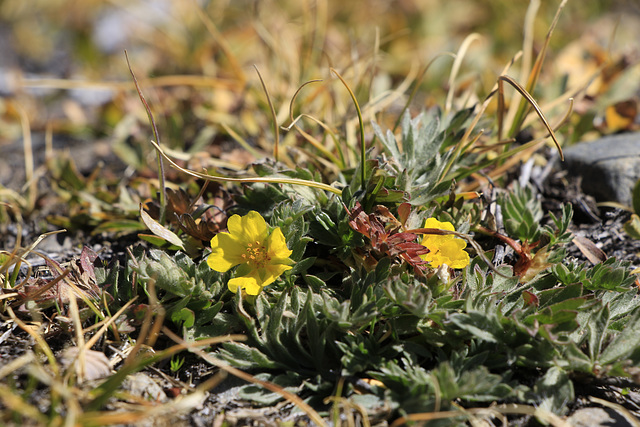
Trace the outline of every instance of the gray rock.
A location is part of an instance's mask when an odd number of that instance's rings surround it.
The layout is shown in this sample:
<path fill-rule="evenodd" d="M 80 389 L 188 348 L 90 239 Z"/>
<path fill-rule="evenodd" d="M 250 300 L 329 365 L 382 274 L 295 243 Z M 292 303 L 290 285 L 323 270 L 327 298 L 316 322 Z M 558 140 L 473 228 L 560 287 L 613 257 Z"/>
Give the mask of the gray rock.
<path fill-rule="evenodd" d="M 608 408 L 589 407 L 577 410 L 566 420 L 568 424 L 574 427 L 632 427 L 632 424 L 624 417 L 612 409 Z"/>
<path fill-rule="evenodd" d="M 582 177 L 582 191 L 593 196 L 599 201 L 615 201 L 631 207 L 632 191 L 635 184 L 640 178 L 640 133 L 629 133 L 617 135 L 607 136 L 592 142 L 579 143 L 564 150 L 565 162 L 560 166 L 573 175 Z"/>

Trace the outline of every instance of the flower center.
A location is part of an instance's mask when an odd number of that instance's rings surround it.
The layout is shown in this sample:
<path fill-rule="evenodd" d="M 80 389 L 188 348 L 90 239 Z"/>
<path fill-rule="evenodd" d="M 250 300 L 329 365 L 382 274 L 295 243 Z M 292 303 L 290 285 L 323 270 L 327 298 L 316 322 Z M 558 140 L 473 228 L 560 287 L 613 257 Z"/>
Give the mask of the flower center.
<path fill-rule="evenodd" d="M 265 246 L 259 240 L 252 243 L 248 243 L 246 249 L 246 253 L 242 254 L 242 258 L 248 263 L 258 268 L 264 268 L 265 266 L 271 259 Z"/>

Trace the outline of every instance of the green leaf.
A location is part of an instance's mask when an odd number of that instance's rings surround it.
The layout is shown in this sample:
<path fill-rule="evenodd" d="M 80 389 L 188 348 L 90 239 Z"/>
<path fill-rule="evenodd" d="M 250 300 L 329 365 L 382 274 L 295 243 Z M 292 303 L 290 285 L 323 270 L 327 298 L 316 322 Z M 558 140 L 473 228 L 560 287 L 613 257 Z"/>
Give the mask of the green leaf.
<path fill-rule="evenodd" d="M 627 322 L 624 328 L 602 352 L 599 361 L 602 365 L 612 364 L 616 362 L 620 362 L 624 360 L 640 347 L 640 333 L 638 333 L 640 326 L 640 310 L 636 310 L 634 315 Z"/>
<path fill-rule="evenodd" d="M 604 304 L 600 309 L 593 313 L 587 324 L 587 329 L 589 336 L 589 351 L 592 362 L 596 362 L 599 359 L 601 350 L 605 341 L 609 334 L 610 313 L 608 304 Z"/>
<path fill-rule="evenodd" d="M 477 312 L 473 312 L 466 314 L 454 314 L 450 316 L 449 321 L 461 329 L 466 331 L 475 337 L 481 340 L 493 343 L 497 343 L 499 341 L 496 336 L 485 327 L 489 320 L 483 313 Z"/>
<path fill-rule="evenodd" d="M 540 406 L 562 416 L 567 409 L 566 404 L 574 401 L 575 396 L 573 384 L 569 378 L 567 372 L 560 368 L 556 367 L 551 367 L 537 383 L 534 387 L 534 393 L 543 398 L 541 403 L 535 402 L 536 406 Z"/>
<path fill-rule="evenodd" d="M 570 341 L 565 345 L 561 346 L 563 359 L 558 361 L 558 364 L 567 370 L 568 370 L 593 374 L 594 363 L 590 359 L 578 346 L 575 342 Z"/>
<path fill-rule="evenodd" d="M 243 369 L 253 369 L 257 368 L 270 369 L 276 369 L 282 366 L 278 363 L 270 359 L 263 353 L 257 349 L 249 346 L 243 343 L 229 342 L 223 344 L 223 349 L 220 350 L 220 355 L 228 362 L 234 366 Z"/>
<path fill-rule="evenodd" d="M 194 326 L 195 320 L 195 315 L 193 311 L 188 308 L 184 307 L 178 311 L 174 311 L 171 315 L 171 319 L 174 323 L 178 324 L 182 324 L 184 328 L 190 328 Z"/>
<path fill-rule="evenodd" d="M 602 263 L 595 265 L 585 273 L 584 286 L 591 290 L 602 290 L 619 291 L 623 292 L 633 285 L 636 279 L 635 275 L 631 274 L 629 267 L 630 263 L 625 261 L 619 261 L 612 257 Z"/>
<path fill-rule="evenodd" d="M 312 289 L 316 291 L 320 290 L 321 289 L 326 286 L 325 282 L 316 276 L 312 275 L 306 274 L 302 276 L 306 284 Z"/>
<path fill-rule="evenodd" d="M 516 186 L 512 192 L 503 194 L 499 199 L 503 212 L 505 228 L 510 236 L 517 238 L 522 241 L 534 242 L 538 239 L 542 229 L 539 224 L 543 214 L 541 204 L 534 191 L 530 186 L 524 187 Z"/>
<path fill-rule="evenodd" d="M 292 270 L 291 268 L 290 274 L 300 274 L 305 272 L 315 263 L 316 259 L 316 257 L 307 257 L 309 258 L 305 258 L 293 265 Z"/>

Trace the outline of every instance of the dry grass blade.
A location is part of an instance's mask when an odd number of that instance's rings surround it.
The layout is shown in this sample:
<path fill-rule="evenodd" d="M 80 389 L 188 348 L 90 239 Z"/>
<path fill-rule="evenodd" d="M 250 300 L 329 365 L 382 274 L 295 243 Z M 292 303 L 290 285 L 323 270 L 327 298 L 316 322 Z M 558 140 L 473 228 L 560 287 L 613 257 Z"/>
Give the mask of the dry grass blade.
<path fill-rule="evenodd" d="M 343 84 L 349 93 L 356 109 L 360 126 L 360 156 L 361 178 L 361 184 L 363 191 L 366 187 L 366 144 L 364 130 L 364 125 L 363 121 L 362 114 L 359 104 L 355 95 L 349 86 L 339 73 L 334 68 L 330 68 L 331 72 L 335 74 Z"/>
<path fill-rule="evenodd" d="M 338 195 L 342 195 L 342 191 L 324 183 L 300 179 L 281 177 L 275 177 L 271 178 L 263 177 L 239 178 L 234 178 L 210 175 L 189 170 L 181 167 L 172 160 L 155 141 L 150 141 L 155 148 L 171 166 L 179 170 L 184 173 L 204 180 L 222 182 L 250 183 L 251 182 L 288 184 L 305 186 L 324 190 Z"/>
<path fill-rule="evenodd" d="M 242 87 L 246 82 L 246 77 L 241 66 L 229 45 L 220 32 L 211 18 L 205 14 L 198 3 L 194 0 L 192 3 L 200 19 L 203 23 L 212 37 L 218 44 L 224 53 L 237 79 L 238 79 Z"/>
<path fill-rule="evenodd" d="M 542 122 L 548 131 L 556 146 L 560 155 L 561 160 L 565 160 L 560 143 L 558 141 L 552 128 L 535 100 L 524 88 L 511 77 L 507 75 L 503 75 L 498 78 L 499 88 L 498 87 L 499 95 L 499 110 L 504 110 L 504 92 L 503 83 L 505 81 L 514 87 L 530 104 L 534 109 Z M 498 139 L 502 141 L 502 134 L 503 128 L 502 117 L 499 113 L 498 118 Z"/>
<path fill-rule="evenodd" d="M 467 142 L 470 136 L 486 110 L 492 98 L 499 89 L 499 85 L 497 80 L 492 89 L 485 99 L 479 110 L 476 114 L 473 120 L 466 130 L 462 138 L 456 145 L 455 151 L 449 160 L 442 174 L 440 182 L 446 179 L 448 173 L 451 169 L 453 165 L 463 152 L 465 151 Z M 523 52 L 518 52 L 504 68 L 501 73 L 502 75 L 506 74 L 511 67 L 521 56 Z M 474 140 L 478 139 L 480 135 L 478 135 Z"/>
<path fill-rule="evenodd" d="M 242 341 L 247 338 L 242 335 L 226 335 L 200 340 L 194 343 L 188 344 L 187 343 L 175 345 L 165 350 L 148 355 L 131 358 L 127 357 L 127 361 L 116 371 L 116 373 L 90 392 L 89 397 L 91 401 L 85 405 L 86 413 L 95 412 L 102 408 L 107 401 L 117 390 L 120 385 L 128 375 L 139 371 L 152 364 L 169 358 L 178 353 L 187 349 L 192 349 L 199 346 L 206 347 L 228 341 Z"/>
<path fill-rule="evenodd" d="M 227 375 L 225 371 L 220 371 L 211 378 L 197 386 L 195 390 L 187 395 L 180 396 L 165 404 L 150 407 L 147 405 L 140 405 L 142 409 L 127 412 L 115 413 L 112 411 L 96 411 L 83 413 L 80 418 L 83 425 L 90 424 L 104 425 L 113 424 L 129 424 L 146 420 L 159 420 L 160 417 L 175 416 L 175 415 L 188 412 L 202 405 L 207 396 L 207 391 L 218 385 Z"/>
<path fill-rule="evenodd" d="M 139 334 L 134 347 L 123 364 L 127 365 L 135 363 L 136 358 L 143 345 L 148 345 L 152 348 L 158 336 L 158 333 L 161 328 L 164 320 L 165 310 L 163 306 L 159 302 L 155 290 L 155 280 L 150 280 L 148 284 L 148 292 L 150 309 L 146 311 Z M 156 316 L 155 321 L 153 318 L 154 314 Z"/>
<path fill-rule="evenodd" d="M 530 2 L 525 15 L 523 29 L 522 58 L 522 64 L 519 77 L 520 81 L 527 81 L 531 70 L 531 66 L 533 59 L 533 55 L 535 28 L 535 19 L 540 6 L 540 0 L 532 0 Z M 510 107 L 507 116 L 507 123 L 514 123 L 514 118 L 518 109 L 522 106 L 522 100 L 519 98 L 517 93 L 514 93 L 510 103 Z M 506 74 L 506 71 L 501 74 Z"/>
<path fill-rule="evenodd" d="M 28 352 L 23 355 L 9 362 L 5 365 L 0 368 L 0 379 L 4 378 L 10 374 L 35 361 L 35 356 L 32 352 Z"/>
<path fill-rule="evenodd" d="M 395 103 L 407 91 L 418 74 L 419 70 L 418 66 L 415 62 L 409 70 L 408 69 L 407 75 L 399 85 L 394 89 L 385 90 L 373 98 L 363 107 L 362 111 L 363 117 L 366 117 L 370 120 L 376 120 L 375 114 L 379 113 Z M 353 118 L 352 120 L 357 120 L 357 118 Z"/>
<path fill-rule="evenodd" d="M 78 380 L 81 382 L 85 379 L 86 355 L 84 333 L 76 299 L 71 289 L 68 289 L 69 309 L 71 318 L 74 326 L 76 338 L 76 347 L 78 348 L 77 359 L 77 365 L 76 363 Z"/>
<path fill-rule="evenodd" d="M 43 286 L 39 288 L 33 292 L 28 294 L 23 298 L 13 303 L 12 306 L 18 306 L 23 304 L 28 301 L 37 301 L 39 297 L 43 295 L 52 288 L 65 280 L 67 276 L 70 272 L 70 270 L 65 270 L 61 272 L 60 271 L 58 276 L 53 279 L 49 281 Z M 21 286 L 17 286 L 13 289 L 17 289 Z"/>
<path fill-rule="evenodd" d="M 402 120 L 402 118 L 408 109 L 416 95 L 421 84 L 427 72 L 433 63 L 439 58 L 448 56 L 449 57 L 456 58 L 455 54 L 451 52 L 445 52 L 435 56 L 434 58 L 430 60 L 428 64 L 419 72 L 418 77 L 414 81 L 414 86 L 412 90 L 407 99 L 407 101 L 404 106 L 397 118 L 391 131 L 395 133 Z"/>
<path fill-rule="evenodd" d="M 315 410 L 296 395 L 272 383 L 260 380 L 249 374 L 212 357 L 200 349 L 195 347 L 198 343 L 191 344 L 187 343 L 168 329 L 164 327 L 163 332 L 175 342 L 188 348 L 193 352 L 209 363 L 239 378 L 254 384 L 259 385 L 273 392 L 278 394 L 295 405 L 301 410 L 307 414 L 311 420 L 319 426 L 329 426 Z"/>
<path fill-rule="evenodd" d="M 92 330 L 96 327 L 101 327 L 98 331 L 94 336 L 89 339 L 85 345 L 85 348 L 89 349 L 95 345 L 99 338 L 105 333 L 107 328 L 113 324 L 119 317 L 123 313 L 127 310 L 130 305 L 138 299 L 138 296 L 136 296 L 126 303 L 112 316 L 86 329 L 85 332 Z M 113 329 L 114 334 L 118 339 L 117 328 Z"/>
<path fill-rule="evenodd" d="M 220 125 L 225 131 L 230 136 L 240 145 L 252 155 L 253 157 L 258 158 L 262 157 L 262 154 L 257 150 L 243 138 L 234 130 L 225 123 L 220 123 Z"/>
<path fill-rule="evenodd" d="M 168 403 L 149 407 L 148 405 L 140 405 L 140 410 L 125 412 L 103 411 L 99 411 L 86 412 L 79 417 L 79 421 L 81 425 L 100 425 L 123 424 L 130 424 L 146 420 L 160 421 L 160 417 L 170 417 L 191 411 L 200 406 L 207 396 L 206 392 L 221 382 L 226 376 L 226 372 L 221 371 L 200 385 L 192 392 L 185 396 L 180 396 Z"/>
<path fill-rule="evenodd" d="M 472 33 L 465 38 L 459 49 L 457 54 L 455 55 L 455 59 L 452 68 L 449 79 L 449 88 L 445 104 L 445 113 L 449 113 L 452 109 L 453 99 L 455 91 L 455 79 L 459 71 L 464 57 L 471 43 L 477 40 L 481 39 L 480 34 Z"/>
<path fill-rule="evenodd" d="M 548 46 L 553 32 L 558 22 L 560 15 L 568 0 L 563 0 L 561 4 L 559 5 L 554 18 L 546 36 L 544 44 L 538 54 L 535 62 L 527 80 L 526 91 L 530 93 L 534 91 L 541 73 L 543 64 Z M 522 124 L 524 120 L 527 107 L 525 103 L 521 102 L 519 103 L 515 103 L 512 105 L 518 105 L 518 109 L 512 122 L 511 121 L 510 135 L 515 134 Z M 534 24 L 531 21 L 531 26 Z M 533 49 L 532 45 L 530 48 Z"/>
<path fill-rule="evenodd" d="M 35 166 L 33 151 L 31 131 L 27 112 L 18 104 L 16 104 L 18 114 L 19 114 L 22 129 L 23 139 L 24 154 L 25 174 L 25 183 L 23 190 L 27 189 L 27 206 L 28 211 L 32 211 L 35 207 L 37 191 L 37 180 L 35 180 L 34 172 Z"/>
<path fill-rule="evenodd" d="M 459 417 L 465 415 L 461 412 L 457 411 L 445 411 L 441 412 L 436 412 L 424 413 L 410 414 L 406 416 L 401 417 L 395 420 L 389 427 L 398 427 L 403 425 L 412 424 L 417 421 L 430 421 L 439 419 L 452 418 Z"/>
<path fill-rule="evenodd" d="M 140 88 L 136 77 L 131 67 L 128 56 L 127 51 L 124 51 L 128 67 L 140 99 L 145 108 L 150 124 L 151 124 L 155 140 L 159 142 L 160 141 L 159 134 L 152 112 Z M 162 224 L 165 220 L 166 200 L 167 200 L 165 184 L 165 177 L 164 166 L 161 155 L 157 154 L 157 158 L 159 182 L 160 191 L 159 192 L 160 198 L 159 202 L 160 206 L 160 215 L 159 222 Z"/>
<path fill-rule="evenodd" d="M 274 158 L 277 163 L 279 159 L 279 141 L 280 137 L 279 132 L 279 127 L 277 121 L 277 116 L 268 90 L 260 72 L 257 66 L 255 64 L 254 67 L 259 78 L 262 88 L 265 93 L 272 118 L 272 122 L 274 135 Z"/>
<path fill-rule="evenodd" d="M 339 151 L 340 159 L 335 156 L 319 141 L 311 135 L 300 128 L 297 124 L 298 120 L 302 117 L 306 117 L 314 121 L 328 131 L 329 131 L 328 127 L 319 120 L 305 114 L 300 115 L 294 119 L 293 114 L 293 107 L 296 99 L 302 89 L 309 84 L 324 81 L 320 79 L 315 79 L 303 83 L 296 91 L 291 99 L 289 106 L 289 116 L 291 123 L 288 127 L 283 127 L 284 130 L 288 131 L 293 127 L 315 148 L 323 154 L 328 159 L 341 169 L 345 167 L 344 157 L 338 143 L 336 146 Z"/>
<path fill-rule="evenodd" d="M 19 247 L 21 242 L 19 234 L 16 243 L 16 247 L 11 255 L 11 259 L 17 258 L 19 262 L 20 261 L 24 260 L 30 253 L 34 251 L 38 244 L 43 241 L 46 237 L 68 231 L 65 229 L 57 230 L 41 234 L 32 244 L 25 248 L 20 249 Z M 0 268 L 0 274 L 2 274 L 14 263 L 10 262 L 3 264 Z"/>
<path fill-rule="evenodd" d="M 77 89 L 102 89 L 120 91 L 135 89 L 135 84 L 132 82 L 123 82 L 82 80 L 47 78 L 26 78 L 19 76 L 17 86 L 21 88 L 39 88 L 68 90 Z M 150 77 L 145 80 L 145 87 L 161 87 L 184 86 L 200 87 L 218 89 L 239 90 L 243 87 L 237 82 L 208 76 L 188 75 L 167 75 L 165 76 Z"/>
<path fill-rule="evenodd" d="M 507 404 L 503 405 L 498 405 L 493 407 L 494 410 L 503 414 L 519 414 L 535 416 L 544 422 L 546 422 L 555 427 L 572 427 L 569 423 L 562 419 L 557 415 L 540 407 L 537 408 L 529 405 L 511 404 Z"/>

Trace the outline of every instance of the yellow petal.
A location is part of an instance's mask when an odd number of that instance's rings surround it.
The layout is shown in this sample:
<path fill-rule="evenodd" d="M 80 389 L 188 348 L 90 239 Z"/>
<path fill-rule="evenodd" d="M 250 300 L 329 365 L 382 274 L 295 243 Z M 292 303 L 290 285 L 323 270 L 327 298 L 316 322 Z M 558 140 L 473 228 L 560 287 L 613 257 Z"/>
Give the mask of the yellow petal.
<path fill-rule="evenodd" d="M 243 232 L 242 225 L 242 220 L 240 216 L 236 214 L 237 215 L 232 215 L 227 221 L 227 230 L 228 228 L 230 234 L 236 234 L 241 233 Z"/>
<path fill-rule="evenodd" d="M 439 252 L 433 251 L 435 252 L 430 252 L 427 254 L 421 256 L 424 260 L 428 262 L 431 267 L 436 268 L 442 265 L 446 261 L 440 256 Z"/>
<path fill-rule="evenodd" d="M 236 293 L 238 289 L 242 289 L 249 295 L 258 295 L 262 289 L 262 287 L 259 283 L 256 277 L 249 275 L 251 276 L 246 276 L 238 277 L 231 279 L 228 283 L 228 287 L 231 292 Z"/>
<path fill-rule="evenodd" d="M 445 235 L 425 234 L 422 239 L 421 244 L 426 247 L 433 251 L 437 247 L 449 240 L 454 239 L 454 236 L 449 234 Z M 449 222 L 441 222 L 434 218 L 428 218 L 425 223 L 425 228 L 432 228 L 446 230 L 451 231 L 455 231 L 454 226 Z"/>
<path fill-rule="evenodd" d="M 211 242 L 212 252 L 207 259 L 207 263 L 211 269 L 221 272 L 226 272 L 232 267 L 241 263 L 244 262 L 242 255 L 246 250 L 246 245 L 244 245 L 228 233 L 220 233 L 212 238 Z"/>
<path fill-rule="evenodd" d="M 436 268 L 444 264 L 454 268 L 465 268 L 469 263 L 469 255 L 464 249 L 467 244 L 464 240 L 452 235 L 433 235 L 425 234 L 421 242 L 421 244 L 429 248 L 430 252 L 420 257 L 428 262 L 432 267 Z M 434 218 L 428 218 L 425 223 L 425 228 L 436 228 L 451 231 L 455 231 L 454 226 L 449 222 L 441 222 Z"/>
<path fill-rule="evenodd" d="M 267 237 L 268 229 L 264 219 L 257 211 L 250 211 L 249 213 L 241 218 L 241 232 L 238 232 L 238 236 L 243 235 L 243 240 L 250 242 L 260 241 L 263 242 Z M 230 229 L 232 233 L 234 232 Z"/>
<path fill-rule="evenodd" d="M 287 248 L 286 241 L 280 228 L 278 226 L 269 236 L 267 242 L 267 246 L 269 254 L 273 263 L 281 263 L 291 255 L 292 251 Z"/>
<path fill-rule="evenodd" d="M 434 228 L 446 230 L 451 231 L 455 231 L 455 229 L 453 225 L 449 222 L 441 222 L 439 221 L 435 218 L 428 218 L 425 223 L 425 227 L 423 228 Z"/>
<path fill-rule="evenodd" d="M 462 249 L 466 246 L 466 242 L 462 241 L 462 243 L 460 239 L 455 239 L 442 246 L 440 249 L 440 253 L 442 257 L 447 259 L 447 265 L 453 268 L 462 268 L 466 267 L 469 263 L 469 256 L 467 252 Z"/>
<path fill-rule="evenodd" d="M 259 270 L 260 280 L 262 281 L 261 286 L 266 286 L 272 283 L 281 275 L 286 271 L 292 268 L 291 266 L 283 264 L 270 264 Z"/>

